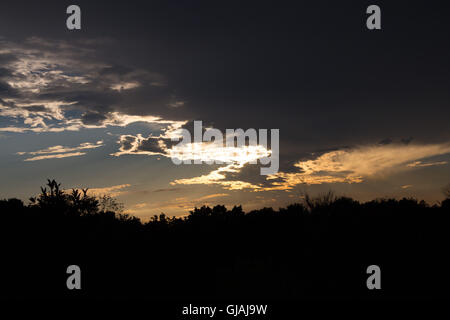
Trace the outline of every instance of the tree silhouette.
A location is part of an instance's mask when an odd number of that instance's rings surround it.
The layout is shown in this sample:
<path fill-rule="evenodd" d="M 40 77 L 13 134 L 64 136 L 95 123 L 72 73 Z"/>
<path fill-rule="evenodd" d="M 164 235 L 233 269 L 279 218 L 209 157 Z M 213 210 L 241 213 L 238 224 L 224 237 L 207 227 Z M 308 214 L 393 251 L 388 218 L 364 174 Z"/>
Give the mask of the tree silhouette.
<path fill-rule="evenodd" d="M 144 222 L 136 217 L 123 213 L 123 206 L 110 196 L 90 197 L 88 189 L 66 191 L 54 180 L 48 180 L 38 196 L 30 199 L 28 206 L 18 199 L 0 200 L 0 240 L 3 246 L 0 271 L 4 276 L 0 290 L 0 297 L 53 297 L 64 298 L 145 297 L 153 299 L 196 298 L 237 299 L 241 298 L 264 299 L 341 298 L 375 299 L 448 297 L 447 287 L 450 283 L 445 275 L 450 267 L 446 254 L 450 240 L 450 198 L 432 206 L 415 199 L 378 199 L 362 203 L 347 197 L 337 197 L 331 192 L 315 197 L 305 194 L 303 201 L 280 209 L 266 208 L 244 212 L 241 206 L 234 206 L 231 210 L 222 205 L 196 207 L 183 218 L 169 217 L 162 213 Z M 385 273 L 382 296 L 368 290 L 364 285 L 366 277 L 365 270 L 370 264 L 378 264 Z M 67 265 L 78 264 L 87 276 L 81 292 L 68 291 L 65 287 Z M 33 269 L 33 282 L 28 276 Z"/>

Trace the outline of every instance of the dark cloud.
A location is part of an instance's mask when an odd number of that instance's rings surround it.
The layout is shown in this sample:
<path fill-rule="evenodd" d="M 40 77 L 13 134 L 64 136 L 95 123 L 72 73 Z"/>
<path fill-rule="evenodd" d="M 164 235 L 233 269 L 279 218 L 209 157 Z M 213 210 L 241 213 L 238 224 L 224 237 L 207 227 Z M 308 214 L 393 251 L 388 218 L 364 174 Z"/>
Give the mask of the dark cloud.
<path fill-rule="evenodd" d="M 0 54 L 0 65 L 10 64 L 15 61 L 17 61 L 17 57 L 13 54 Z M 9 75 L 11 72 L 11 70 L 4 68 L 0 68 L 0 77 L 5 75 Z"/>
<path fill-rule="evenodd" d="M 104 68 L 100 70 L 100 75 L 103 76 L 117 76 L 124 75 L 133 71 L 133 69 L 122 65 L 115 65 L 113 66 L 109 66 Z"/>
<path fill-rule="evenodd" d="M 141 151 L 148 151 L 150 152 L 161 153 L 165 151 L 160 147 L 159 143 L 159 139 L 155 138 L 150 138 L 143 140 L 138 147 L 138 150 Z"/>
<path fill-rule="evenodd" d="M 107 119 L 105 115 L 98 112 L 87 112 L 83 114 L 81 118 L 83 123 L 87 125 L 100 125 L 104 122 L 103 121 Z"/>
<path fill-rule="evenodd" d="M 171 148 L 174 144 L 177 144 L 177 142 L 172 142 L 171 139 L 159 138 L 154 137 L 150 137 L 142 140 L 139 145 L 137 149 L 139 151 L 145 151 L 157 153 L 166 154 L 167 150 Z"/>
<path fill-rule="evenodd" d="M 39 4 L 39 20 L 33 10 L 23 11 L 19 1 L 8 7 L 9 16 L 0 21 L 7 39 L 20 43 L 31 34 L 39 36 L 28 41 L 28 46 L 75 61 L 70 70 L 81 75 L 92 75 L 89 84 L 77 83 L 67 84 L 67 80 L 57 79 L 40 93 L 23 95 L 37 103 L 45 98 L 77 103 L 64 109 L 77 108 L 85 114 L 84 123 L 98 123 L 108 112 L 117 111 L 134 115 L 153 115 L 172 120 L 203 120 L 205 124 L 224 130 L 228 128 L 280 128 L 281 166 L 287 168 L 296 160 L 318 150 L 362 143 L 376 143 L 385 137 L 401 137 L 414 135 L 419 142 L 442 141 L 450 139 L 450 132 L 439 129 L 447 126 L 449 93 L 450 45 L 446 39 L 449 29 L 446 13 L 447 5 L 425 6 L 413 1 L 382 2 L 383 30 L 369 33 L 364 24 L 366 3 L 355 4 L 350 1 L 289 2 L 275 6 L 264 2 L 227 3 L 139 2 L 132 2 L 124 8 L 122 3 L 80 1 L 86 27 L 78 33 L 67 33 L 57 11 L 65 12 L 64 5 L 45 1 Z M 19 54 L 1 54 L 0 67 L 18 60 Z M 121 83 L 134 81 L 140 85 L 132 89 L 112 90 L 111 85 L 121 89 Z M 0 97 L 12 94 L 10 88 L 0 83 Z M 156 150 L 155 141 L 148 141 L 143 149 Z M 19 16 L 25 21 L 33 21 L 32 25 L 19 25 L 16 21 Z M 95 40 L 99 34 L 114 38 L 106 41 Z M 185 103 L 176 108 L 172 107 L 178 100 Z M 107 5 L 107 14 L 97 14 Z M 36 5 L 25 3 L 28 8 Z"/>
<path fill-rule="evenodd" d="M 7 76 L 10 76 L 11 75 L 11 71 L 9 69 L 3 68 L 0 67 L 0 78 Z M 0 58 L 0 65 L 4 64 L 3 63 Z"/>
<path fill-rule="evenodd" d="M 133 144 L 136 140 L 137 138 L 133 136 L 123 136 L 120 141 L 121 147 L 122 150 L 127 151 L 132 149 L 133 148 Z"/>
<path fill-rule="evenodd" d="M 33 106 L 28 106 L 25 108 L 24 109 L 29 111 L 32 112 L 44 112 L 49 111 L 45 106 L 41 105 L 31 105 Z"/>
<path fill-rule="evenodd" d="M 8 98 L 15 97 L 18 95 L 18 91 L 10 86 L 9 84 L 5 82 L 0 80 L 0 99 L 3 98 Z"/>

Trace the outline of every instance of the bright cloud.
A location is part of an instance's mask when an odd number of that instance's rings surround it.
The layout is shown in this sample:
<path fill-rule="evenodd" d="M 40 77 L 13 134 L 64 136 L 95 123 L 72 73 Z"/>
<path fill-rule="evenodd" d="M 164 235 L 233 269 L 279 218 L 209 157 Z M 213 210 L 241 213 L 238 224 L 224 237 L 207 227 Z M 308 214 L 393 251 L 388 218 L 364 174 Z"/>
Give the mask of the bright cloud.
<path fill-rule="evenodd" d="M 237 180 L 227 180 L 227 174 L 232 173 L 239 173 L 242 168 L 248 164 L 255 164 L 259 158 L 270 157 L 271 151 L 260 145 L 253 146 L 225 147 L 217 143 L 204 143 L 191 143 L 180 146 L 182 147 L 175 146 L 166 151 L 169 157 L 176 157 L 181 160 L 198 160 L 211 163 L 218 161 L 227 165 L 222 166 L 206 175 L 184 179 L 178 179 L 170 183 L 173 185 L 179 184 L 186 185 L 203 184 L 212 185 L 210 184 L 220 185 L 227 190 L 240 190 L 245 189 L 258 190 L 262 187 L 245 181 Z"/>
<path fill-rule="evenodd" d="M 244 164 L 239 165 L 231 164 L 226 166 L 219 168 L 213 171 L 208 174 L 197 177 L 182 179 L 178 179 L 172 182 L 171 181 L 171 185 L 181 184 L 182 185 L 193 185 L 197 184 L 216 185 L 221 185 L 224 189 L 231 190 L 238 190 L 247 189 L 256 190 L 261 189 L 261 187 L 248 182 L 236 180 L 231 181 L 226 179 L 226 173 L 237 173 L 242 168 Z"/>

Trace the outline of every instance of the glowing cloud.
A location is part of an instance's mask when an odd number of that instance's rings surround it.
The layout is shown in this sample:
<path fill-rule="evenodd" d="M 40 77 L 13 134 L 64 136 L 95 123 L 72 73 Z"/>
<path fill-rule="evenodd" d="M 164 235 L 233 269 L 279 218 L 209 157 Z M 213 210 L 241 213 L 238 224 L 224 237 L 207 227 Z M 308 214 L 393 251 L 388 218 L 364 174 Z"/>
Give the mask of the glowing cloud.
<path fill-rule="evenodd" d="M 226 180 L 226 176 L 225 173 L 228 172 L 236 173 L 242 168 L 244 164 L 239 165 L 231 164 L 226 166 L 219 168 L 209 173 L 209 174 L 191 178 L 183 179 L 178 179 L 172 182 L 171 181 L 171 185 L 181 184 L 182 185 L 189 185 L 200 184 L 213 185 L 211 184 L 221 185 L 224 189 L 231 190 L 238 190 L 247 189 L 256 190 L 261 189 L 261 187 L 244 181 L 232 181 Z"/>

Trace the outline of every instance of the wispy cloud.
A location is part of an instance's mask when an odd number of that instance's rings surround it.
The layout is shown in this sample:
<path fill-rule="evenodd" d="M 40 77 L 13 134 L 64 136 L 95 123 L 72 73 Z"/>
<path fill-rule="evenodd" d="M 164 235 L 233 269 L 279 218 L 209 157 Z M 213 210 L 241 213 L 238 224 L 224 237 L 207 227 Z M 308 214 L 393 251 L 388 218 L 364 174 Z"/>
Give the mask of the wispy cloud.
<path fill-rule="evenodd" d="M 415 162 L 407 164 L 407 167 L 411 168 L 420 167 L 426 167 L 435 166 L 444 165 L 448 163 L 447 161 L 432 162 L 428 162 L 416 161 Z"/>
<path fill-rule="evenodd" d="M 131 187 L 131 184 L 122 184 L 120 185 L 116 185 L 107 187 L 91 188 L 88 190 L 88 194 L 95 196 L 109 195 L 113 197 L 116 197 L 125 194 L 129 191 L 123 190 Z"/>
<path fill-rule="evenodd" d="M 18 152 L 17 155 L 39 155 L 37 156 L 25 159 L 24 161 L 33 161 L 49 159 L 55 159 L 71 157 L 85 155 L 85 152 L 79 152 L 79 151 L 83 150 L 94 149 L 103 146 L 103 141 L 101 140 L 94 143 L 89 142 L 83 143 L 78 146 L 74 147 L 65 147 L 60 145 L 49 147 L 45 149 L 29 152 Z M 78 152 L 73 152 L 77 150 Z"/>
<path fill-rule="evenodd" d="M 58 159 L 70 157 L 81 156 L 87 154 L 85 153 L 80 152 L 76 152 L 74 153 L 55 154 L 54 154 L 38 156 L 25 159 L 24 161 L 34 161 L 50 159 Z"/>
<path fill-rule="evenodd" d="M 176 192 L 182 190 L 179 188 L 160 188 L 162 189 L 157 189 L 152 192 L 154 192 L 158 193 L 159 192 Z"/>
<path fill-rule="evenodd" d="M 229 196 L 229 194 L 223 193 L 219 193 L 215 194 L 212 194 L 201 197 L 197 199 L 197 201 L 201 201 L 210 199 L 220 197 L 225 197 Z"/>

